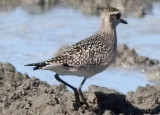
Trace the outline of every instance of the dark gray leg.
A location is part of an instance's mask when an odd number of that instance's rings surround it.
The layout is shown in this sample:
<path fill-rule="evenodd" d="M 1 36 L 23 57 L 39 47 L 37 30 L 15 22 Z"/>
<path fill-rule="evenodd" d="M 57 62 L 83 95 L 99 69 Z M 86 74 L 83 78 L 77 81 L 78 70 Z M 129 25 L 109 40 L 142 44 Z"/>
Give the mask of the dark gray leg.
<path fill-rule="evenodd" d="M 56 80 L 60 82 L 69 87 L 74 91 L 75 95 L 76 103 L 77 101 L 80 105 L 80 103 L 79 95 L 77 89 L 66 82 L 61 79 L 58 74 L 55 74 L 55 76 Z"/>
<path fill-rule="evenodd" d="M 80 85 L 78 89 L 78 91 L 83 101 L 86 105 L 88 108 L 89 106 L 85 98 L 84 97 L 81 89 L 83 85 L 87 78 L 85 76 L 84 78 Z"/>

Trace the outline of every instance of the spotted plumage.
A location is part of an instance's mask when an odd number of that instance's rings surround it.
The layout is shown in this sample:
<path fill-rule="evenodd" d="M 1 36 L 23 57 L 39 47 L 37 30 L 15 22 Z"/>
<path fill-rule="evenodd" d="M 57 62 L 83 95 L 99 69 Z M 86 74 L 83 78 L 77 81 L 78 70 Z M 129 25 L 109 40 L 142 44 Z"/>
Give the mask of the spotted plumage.
<path fill-rule="evenodd" d="M 84 79 L 80 85 L 79 89 L 80 91 L 79 92 L 84 101 L 86 101 L 85 100 L 81 92 L 81 88 L 87 78 L 94 76 L 96 74 L 101 72 L 107 68 L 113 61 L 116 55 L 117 45 L 116 26 L 120 23 L 128 24 L 127 23 L 127 22 L 122 19 L 121 18 L 121 14 L 119 10 L 115 8 L 111 7 L 106 9 L 105 9 L 100 18 L 100 27 L 99 31 L 95 34 L 81 41 L 80 41 L 73 45 L 68 47 L 62 51 L 56 56 L 55 57 L 45 61 L 39 63 L 27 64 L 27 66 L 35 66 L 33 70 L 41 69 L 54 71 L 56 73 L 55 78 L 59 81 L 63 83 L 68 86 L 74 90 L 75 94 L 77 94 L 76 88 L 75 88 L 58 77 L 58 75 L 74 75 L 82 77 L 84 77 Z M 77 98 L 76 96 L 76 100 L 80 100 Z"/>
<path fill-rule="evenodd" d="M 59 56 L 48 61 L 50 63 L 65 63 L 69 65 L 71 67 L 85 68 L 86 67 L 92 68 L 99 65 L 103 62 L 102 60 L 109 55 L 113 48 L 114 49 L 117 47 L 108 47 L 112 45 L 114 46 L 115 42 L 114 41 L 110 42 L 106 42 L 106 40 L 110 41 L 110 38 L 107 38 L 107 36 L 100 34 L 96 34 L 91 37 L 85 40 L 79 42 L 74 45 L 72 45 L 70 49 L 63 53 Z"/>
<path fill-rule="evenodd" d="M 110 56 L 114 54 L 115 54 L 116 44 L 116 40 L 113 40 L 109 37 L 104 34 L 98 34 L 98 33 L 94 35 L 73 45 L 60 55 L 56 57 L 50 59 L 46 61 L 39 63 L 32 64 L 33 66 L 37 66 L 33 69 L 35 70 L 40 69 L 45 69 L 49 65 L 54 65 L 54 64 L 62 67 L 63 69 L 72 71 L 73 67 L 74 68 L 77 70 L 84 70 L 93 69 L 99 67 L 105 63 L 109 63 L 109 61 L 115 57 Z M 87 75 L 85 76 L 89 77 L 92 75 Z M 63 71 L 63 75 L 68 73 L 64 73 Z M 107 60 L 105 59 L 108 58 Z"/>

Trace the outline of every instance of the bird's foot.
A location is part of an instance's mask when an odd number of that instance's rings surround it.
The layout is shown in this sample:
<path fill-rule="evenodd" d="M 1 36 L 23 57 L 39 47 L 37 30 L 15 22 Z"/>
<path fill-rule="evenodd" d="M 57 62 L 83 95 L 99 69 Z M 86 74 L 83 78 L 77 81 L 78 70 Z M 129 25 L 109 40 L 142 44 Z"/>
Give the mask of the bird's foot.
<path fill-rule="evenodd" d="M 88 107 L 89 109 L 89 105 L 86 100 L 83 94 L 81 89 L 79 88 L 78 87 L 78 92 L 83 102 L 80 104 L 85 104 L 87 109 Z"/>

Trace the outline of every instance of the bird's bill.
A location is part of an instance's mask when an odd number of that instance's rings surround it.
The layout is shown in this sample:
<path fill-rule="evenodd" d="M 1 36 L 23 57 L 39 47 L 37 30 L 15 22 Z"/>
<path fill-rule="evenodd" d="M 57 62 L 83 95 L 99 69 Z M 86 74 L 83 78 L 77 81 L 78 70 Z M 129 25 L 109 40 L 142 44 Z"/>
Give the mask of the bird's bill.
<path fill-rule="evenodd" d="M 124 24 L 128 24 L 128 22 L 122 19 L 119 21 Z"/>

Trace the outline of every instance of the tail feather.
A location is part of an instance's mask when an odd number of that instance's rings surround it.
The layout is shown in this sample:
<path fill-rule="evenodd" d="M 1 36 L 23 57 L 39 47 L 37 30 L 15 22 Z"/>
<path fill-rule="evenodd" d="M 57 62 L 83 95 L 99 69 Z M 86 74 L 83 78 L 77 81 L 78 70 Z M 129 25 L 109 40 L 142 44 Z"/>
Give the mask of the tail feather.
<path fill-rule="evenodd" d="M 38 63 L 27 64 L 24 66 L 36 66 L 32 69 L 35 70 L 42 69 L 43 67 L 47 65 L 47 63 L 45 62 L 42 62 Z"/>

